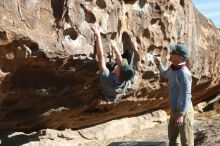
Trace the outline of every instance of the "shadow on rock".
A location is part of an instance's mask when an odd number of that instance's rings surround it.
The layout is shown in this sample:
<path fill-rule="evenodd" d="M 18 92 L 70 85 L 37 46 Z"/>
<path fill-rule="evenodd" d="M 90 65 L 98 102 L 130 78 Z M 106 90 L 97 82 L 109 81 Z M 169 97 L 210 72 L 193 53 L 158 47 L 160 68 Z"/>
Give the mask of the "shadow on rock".
<path fill-rule="evenodd" d="M 0 135 L 0 145 L 7 146 L 19 146 L 27 143 L 33 141 L 31 142 L 35 141 L 39 141 L 38 135 L 39 137 L 38 133 L 34 132 L 27 134 L 26 134 L 22 132 L 1 132 Z"/>

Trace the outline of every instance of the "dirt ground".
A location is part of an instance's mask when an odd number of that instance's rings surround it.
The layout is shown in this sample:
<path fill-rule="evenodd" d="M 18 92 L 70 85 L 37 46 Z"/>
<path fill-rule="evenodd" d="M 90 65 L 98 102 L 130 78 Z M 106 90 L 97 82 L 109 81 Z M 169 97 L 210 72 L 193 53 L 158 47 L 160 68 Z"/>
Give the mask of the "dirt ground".
<path fill-rule="evenodd" d="M 195 138 L 195 146 L 220 146 L 220 114 L 215 111 L 209 111 L 209 112 L 197 114 L 195 116 L 194 132 Z M 134 132 L 130 134 L 120 138 L 111 139 L 103 141 L 94 141 L 90 143 L 87 144 L 89 145 L 102 146 L 117 146 L 121 145 L 125 146 L 137 145 L 133 144 L 129 144 L 129 142 L 135 142 L 133 141 L 140 142 L 164 142 L 168 145 L 167 125 L 167 123 L 162 123 L 164 124 L 159 124 L 152 128 Z M 117 143 L 120 142 L 120 144 Z"/>
<path fill-rule="evenodd" d="M 220 146 L 220 114 L 215 112 L 216 111 L 212 111 L 210 112 L 201 114 L 196 116 L 197 121 L 195 125 L 195 145 L 200 146 Z"/>

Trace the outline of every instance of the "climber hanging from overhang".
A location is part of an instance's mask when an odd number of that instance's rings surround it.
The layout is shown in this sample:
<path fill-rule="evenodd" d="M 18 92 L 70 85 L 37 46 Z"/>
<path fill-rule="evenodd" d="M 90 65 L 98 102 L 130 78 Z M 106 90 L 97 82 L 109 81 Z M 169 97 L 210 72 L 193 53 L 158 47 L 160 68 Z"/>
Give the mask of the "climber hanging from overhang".
<path fill-rule="evenodd" d="M 99 86 L 100 96 L 104 97 L 104 99 L 108 102 L 110 102 L 117 103 L 119 100 L 125 93 L 131 82 L 131 80 L 134 76 L 133 64 L 134 52 L 130 49 L 128 49 L 121 55 L 118 48 L 116 44 L 113 40 L 111 43 L 111 48 L 113 49 L 116 56 L 116 62 L 117 64 L 115 65 L 113 70 L 111 72 L 106 66 L 106 64 L 105 59 L 103 53 L 103 48 L 100 31 L 97 25 L 94 25 L 91 27 L 95 35 L 96 43 L 96 50 L 98 61 L 98 65 L 100 73 L 99 78 L 100 76 L 100 84 Z"/>

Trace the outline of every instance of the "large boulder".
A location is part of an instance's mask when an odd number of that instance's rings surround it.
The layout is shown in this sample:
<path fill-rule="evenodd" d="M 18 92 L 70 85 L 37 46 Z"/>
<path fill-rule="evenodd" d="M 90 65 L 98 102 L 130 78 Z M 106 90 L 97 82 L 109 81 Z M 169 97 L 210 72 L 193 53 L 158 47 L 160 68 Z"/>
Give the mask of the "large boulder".
<path fill-rule="evenodd" d="M 0 102 L 0 130 L 31 130 L 45 128 L 63 129 L 68 128 L 77 129 L 101 123 L 121 117 L 134 116 L 141 113 L 159 109 L 164 109 L 168 111 L 168 93 L 166 80 L 160 78 L 154 65 L 151 58 L 152 52 L 161 53 L 162 62 L 164 66 L 168 66 L 169 44 L 184 43 L 190 48 L 190 67 L 193 77 L 193 87 L 192 91 L 194 104 L 212 97 L 220 92 L 220 80 L 219 76 L 220 72 L 220 52 L 219 54 L 220 34 L 219 29 L 216 28 L 211 21 L 206 19 L 193 5 L 191 1 L 185 0 L 172 1 L 168 0 L 161 0 L 157 1 L 151 0 L 72 0 L 12 0 L 8 1 L 0 1 L 0 53 L 0 79 L 1 83 Z M 118 104 L 106 104 L 96 103 L 98 96 L 98 86 L 99 80 L 97 72 L 98 71 L 94 48 L 94 44 L 95 38 L 90 26 L 96 23 L 100 26 L 105 55 L 108 62 L 112 60 L 112 51 L 109 47 L 109 44 L 112 39 L 117 42 L 121 52 L 127 49 L 133 49 L 135 53 L 135 58 L 134 62 L 135 74 L 134 82 L 127 93 Z"/>

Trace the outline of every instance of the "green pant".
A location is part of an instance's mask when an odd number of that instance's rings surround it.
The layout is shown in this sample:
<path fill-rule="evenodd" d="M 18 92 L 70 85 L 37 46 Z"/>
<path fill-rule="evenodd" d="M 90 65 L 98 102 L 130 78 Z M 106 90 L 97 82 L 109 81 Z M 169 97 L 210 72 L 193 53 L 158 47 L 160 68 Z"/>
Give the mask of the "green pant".
<path fill-rule="evenodd" d="M 193 108 L 194 107 L 190 108 L 184 116 L 183 123 L 183 125 L 178 127 L 178 126 L 175 125 L 175 121 L 178 116 L 178 112 L 176 111 L 171 110 L 171 113 L 168 128 L 169 146 L 180 146 L 180 140 L 182 145 L 183 146 L 194 146 L 194 134 L 193 130 L 194 118 L 194 112 Z"/>

